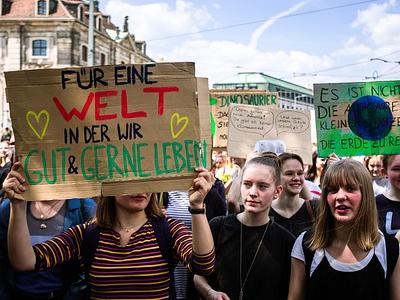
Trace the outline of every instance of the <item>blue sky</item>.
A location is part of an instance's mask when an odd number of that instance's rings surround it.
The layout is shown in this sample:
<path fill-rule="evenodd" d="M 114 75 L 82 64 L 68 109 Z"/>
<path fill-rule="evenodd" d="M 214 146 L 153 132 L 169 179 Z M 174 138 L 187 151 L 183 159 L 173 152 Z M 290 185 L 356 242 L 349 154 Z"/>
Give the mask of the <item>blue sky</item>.
<path fill-rule="evenodd" d="M 245 1 L 209 0 L 144 1 L 124 0 L 100 0 L 100 6 L 103 13 L 111 15 L 113 23 L 121 26 L 125 15 L 129 16 L 130 31 L 139 40 L 147 40 L 147 53 L 157 61 L 194 61 L 196 65 L 196 75 L 209 78 L 210 85 L 227 78 L 238 72 L 248 71 L 263 72 L 269 75 L 312 88 L 312 83 L 325 82 L 343 82 L 373 80 L 367 77 L 374 77 L 379 80 L 400 79 L 400 63 L 389 63 L 400 60 L 400 0 L 373 1 L 341 0 L 268 1 L 264 0 Z M 370 61 L 373 57 L 381 57 L 391 62 Z M 250 22 L 255 23 L 224 29 L 219 28 Z M 199 32 L 174 38 L 166 38 L 171 36 L 195 32 Z M 334 68 L 349 64 L 355 64 L 345 68 Z M 209 29 L 217 29 L 209 32 L 201 32 Z"/>

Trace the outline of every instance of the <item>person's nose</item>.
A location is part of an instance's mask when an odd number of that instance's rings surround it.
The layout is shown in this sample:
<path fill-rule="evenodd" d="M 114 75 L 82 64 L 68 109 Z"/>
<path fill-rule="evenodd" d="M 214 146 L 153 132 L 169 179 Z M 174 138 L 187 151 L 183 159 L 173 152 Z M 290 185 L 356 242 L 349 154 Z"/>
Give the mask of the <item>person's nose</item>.
<path fill-rule="evenodd" d="M 339 188 L 339 189 L 336 195 L 336 200 L 345 200 L 347 197 L 347 193 L 343 188 Z"/>
<path fill-rule="evenodd" d="M 257 190 L 256 185 L 253 184 L 250 189 L 249 191 L 249 195 L 252 199 L 253 198 L 257 197 Z"/>
<path fill-rule="evenodd" d="M 294 173 L 292 177 L 292 180 L 299 180 L 300 179 L 300 175 L 298 173 Z"/>

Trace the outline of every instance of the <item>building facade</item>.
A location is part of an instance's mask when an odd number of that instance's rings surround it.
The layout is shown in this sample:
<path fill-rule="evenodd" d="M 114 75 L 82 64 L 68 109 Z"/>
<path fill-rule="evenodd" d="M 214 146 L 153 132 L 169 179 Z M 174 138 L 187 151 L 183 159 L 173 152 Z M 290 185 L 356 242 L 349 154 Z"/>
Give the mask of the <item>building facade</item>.
<path fill-rule="evenodd" d="M 241 72 L 227 79 L 214 84 L 213 83 L 213 88 L 218 89 L 249 89 L 266 90 L 272 92 L 279 92 L 279 107 L 285 109 L 308 110 L 312 110 L 314 107 L 313 91 L 301 86 L 258 72 Z"/>
<path fill-rule="evenodd" d="M 5 90 L 4 72 L 11 71 L 44 68 L 56 68 L 84 66 L 88 65 L 89 50 L 88 43 L 89 21 L 89 1 L 83 0 L 0 0 L 1 11 L 0 22 L 0 75 L 1 127 L 10 126 L 8 107 L 5 97 Z M 99 11 L 98 2 L 94 1 L 94 65 L 103 65 L 143 63 L 153 61 L 146 54 L 146 43 L 142 41 L 136 41 L 134 35 L 129 33 L 128 26 L 128 17 L 126 17 L 122 31 L 111 22 L 110 16 L 104 14 Z"/>

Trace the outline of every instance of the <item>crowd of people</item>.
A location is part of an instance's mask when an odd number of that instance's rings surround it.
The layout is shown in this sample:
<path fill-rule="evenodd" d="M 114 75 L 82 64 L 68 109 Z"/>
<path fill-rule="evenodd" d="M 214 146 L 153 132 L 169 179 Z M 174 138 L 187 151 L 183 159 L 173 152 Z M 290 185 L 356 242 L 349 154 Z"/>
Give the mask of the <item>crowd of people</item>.
<path fill-rule="evenodd" d="M 302 157 L 295 153 L 251 152 L 246 159 L 229 157 L 225 151 L 214 152 L 212 169 L 198 168 L 190 190 L 101 197 L 97 199 L 77 199 L 42 201 L 23 201 L 18 199 L 29 187 L 21 172 L 22 165 L 12 152 L 13 140 L 11 135 L 1 141 L 5 157 L 1 162 L 0 182 L 4 197 L 0 204 L 0 299 L 9 300 L 55 299 L 60 300 L 99 299 L 204 299 L 208 300 L 249 299 L 372 299 L 400 299 L 400 265 L 399 258 L 400 222 L 400 155 L 382 155 L 359 158 L 340 158 L 334 154 L 326 158 L 320 158 L 315 150 L 310 165 L 305 164 Z"/>

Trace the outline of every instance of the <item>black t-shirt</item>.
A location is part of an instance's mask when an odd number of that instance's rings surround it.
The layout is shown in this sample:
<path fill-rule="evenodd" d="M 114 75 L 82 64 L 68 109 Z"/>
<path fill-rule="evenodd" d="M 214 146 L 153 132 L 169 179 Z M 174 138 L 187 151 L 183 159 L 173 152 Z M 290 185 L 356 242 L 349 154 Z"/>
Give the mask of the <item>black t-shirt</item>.
<path fill-rule="evenodd" d="M 373 249 L 370 250 L 366 257 L 357 263 L 348 264 L 342 263 L 331 256 L 325 249 L 319 250 L 318 254 L 307 247 L 306 242 L 310 234 L 308 231 L 302 241 L 302 247 L 304 254 L 307 278 L 305 292 L 307 300 L 334 300 L 338 299 L 349 300 L 359 299 L 372 300 L 388 300 L 390 291 L 389 283 L 391 277 L 399 256 L 399 246 L 398 242 L 394 237 L 383 235 Z M 298 253 L 297 243 L 293 251 Z"/>
<path fill-rule="evenodd" d="M 316 210 L 316 205 L 310 203 L 312 212 L 307 210 L 306 203 L 305 201 L 298 211 L 292 216 L 288 218 L 282 216 L 276 211 L 271 207 L 270 210 L 269 215 L 274 218 L 274 221 L 286 229 L 290 232 L 297 237 L 303 232 L 310 229 L 313 223 L 313 217 L 311 214 Z"/>
<path fill-rule="evenodd" d="M 294 236 L 275 222 L 271 221 L 257 256 L 244 287 L 243 299 L 253 300 L 262 299 L 269 299 L 274 300 L 287 299 L 289 280 L 290 275 L 291 251 L 294 241 Z M 240 290 L 239 270 L 240 260 L 240 228 L 241 224 L 235 214 L 222 217 L 218 217 L 211 220 L 210 225 L 216 247 L 216 264 L 214 273 L 210 278 L 210 282 L 214 289 L 224 292 L 232 299 L 238 299 Z M 248 271 L 262 236 L 266 225 L 260 226 L 250 227 L 242 225 L 243 233 L 242 249 L 243 257 L 242 274 L 243 282 Z"/>
<path fill-rule="evenodd" d="M 382 194 L 377 196 L 376 197 L 376 202 L 378 211 L 379 221 L 379 227 L 382 232 L 386 234 L 394 236 L 400 228 L 400 202 L 391 200 L 386 197 Z"/>

